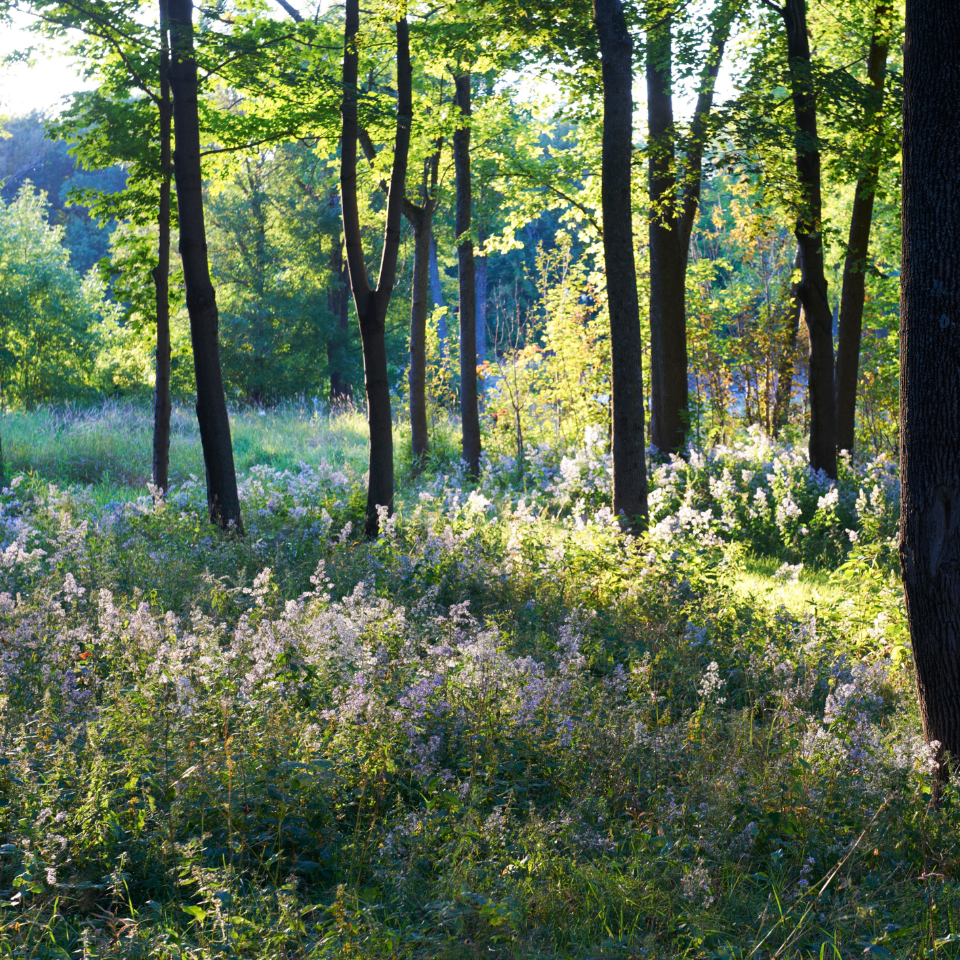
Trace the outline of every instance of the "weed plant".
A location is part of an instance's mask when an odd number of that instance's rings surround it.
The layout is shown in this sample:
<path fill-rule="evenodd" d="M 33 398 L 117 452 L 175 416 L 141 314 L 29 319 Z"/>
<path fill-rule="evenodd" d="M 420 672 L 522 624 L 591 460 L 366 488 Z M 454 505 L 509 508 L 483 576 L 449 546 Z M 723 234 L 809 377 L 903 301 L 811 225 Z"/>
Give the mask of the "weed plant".
<path fill-rule="evenodd" d="M 802 453 L 750 434 L 735 445 L 652 467 L 653 530 L 642 539 L 622 538 L 606 505 L 607 457 L 594 433 L 580 450 L 529 449 L 523 462 L 492 456 L 474 487 L 442 456 L 411 475 L 377 542 L 359 538 L 365 497 L 355 413 L 317 428 L 310 412 L 255 416 L 237 435 L 275 416 L 276 462 L 241 466 L 246 538 L 223 536 L 207 524 L 203 485 L 184 471 L 164 501 L 132 491 L 107 501 L 98 489 L 49 483 L 35 462 L 0 495 L 0 957 L 220 958 L 727 958 L 956 956 L 960 941 L 957 795 L 930 809 L 931 755 L 920 734 L 902 609 L 888 550 L 898 491 L 887 463 L 846 464 L 837 486 L 801 467 Z M 23 434 L 72 418 L 109 450 L 135 449 L 110 418 L 134 415 L 110 405 L 96 414 L 46 410 Z M 71 439 L 65 461 L 91 450 Z"/>

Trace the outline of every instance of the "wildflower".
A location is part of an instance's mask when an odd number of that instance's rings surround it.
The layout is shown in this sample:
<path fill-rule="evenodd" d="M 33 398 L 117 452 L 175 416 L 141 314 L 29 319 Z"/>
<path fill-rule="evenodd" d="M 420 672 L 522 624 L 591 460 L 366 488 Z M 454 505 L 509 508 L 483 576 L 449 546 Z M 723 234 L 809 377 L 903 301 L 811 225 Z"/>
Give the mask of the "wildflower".
<path fill-rule="evenodd" d="M 707 670 L 700 682 L 698 690 L 701 700 L 705 702 L 711 701 L 719 705 L 726 703 L 726 698 L 719 695 L 727 681 L 719 676 L 719 664 L 713 660 L 708 666 Z"/>

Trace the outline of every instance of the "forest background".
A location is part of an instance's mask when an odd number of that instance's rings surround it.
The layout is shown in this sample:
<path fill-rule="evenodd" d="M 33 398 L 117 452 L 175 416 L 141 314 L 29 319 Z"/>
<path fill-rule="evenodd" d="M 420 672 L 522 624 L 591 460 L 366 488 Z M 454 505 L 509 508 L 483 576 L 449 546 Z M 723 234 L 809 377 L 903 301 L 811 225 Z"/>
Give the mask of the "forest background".
<path fill-rule="evenodd" d="M 211 267 L 218 298 L 225 387 L 232 402 L 266 404 L 298 394 L 323 400 L 363 394 L 359 338 L 343 262 L 337 175 L 338 10 L 318 12 L 314 27 L 330 44 L 297 73 L 284 59 L 302 49 L 293 33 L 278 47 L 273 77 L 228 33 L 280 27 L 273 11 L 255 7 L 243 16 L 203 14 L 197 29 L 198 51 L 236 47 L 234 71 L 211 72 L 204 83 L 205 188 Z M 476 46 L 471 145 L 475 191 L 472 233 L 477 250 L 477 342 L 487 432 L 536 441 L 560 434 L 567 441 L 609 417 L 599 231 L 600 120 L 582 81 L 561 72 L 547 79 L 543 61 L 522 52 L 520 39 L 502 36 Z M 149 397 L 155 383 L 154 216 L 142 184 L 153 176 L 137 152 L 157 131 L 149 115 L 124 129 L 111 130 L 142 97 L 117 51 L 57 25 L 80 26 L 81 13 L 41 7 L 40 31 L 71 37 L 97 84 L 51 121 L 33 115 L 7 120 L 0 148 L 6 269 L 23 278 L 6 292 L 0 374 L 3 402 L 18 405 L 109 396 Z M 724 64 L 726 98 L 711 114 L 704 183 L 686 280 L 690 436 L 699 444 L 730 438 L 733 425 L 757 423 L 773 436 L 788 422 L 802 432 L 806 419 L 806 331 L 795 308 L 795 175 L 790 158 L 792 122 L 785 63 L 776 62 L 781 22 L 765 8 L 740 5 Z M 831 310 L 838 320 L 851 211 L 866 154 L 883 155 L 868 256 L 857 417 L 858 443 L 874 453 L 896 451 L 898 245 L 897 110 L 883 116 L 880 148 L 861 122 L 870 105 L 866 57 L 876 12 L 871 5 L 817 6 L 810 11 L 817 80 L 822 86 L 819 132 L 824 174 L 823 231 Z M 429 394 L 433 421 L 458 410 L 457 273 L 451 124 L 453 91 L 441 39 L 434 54 L 426 21 L 416 72 L 415 154 L 440 143 L 431 252 Z M 405 219 L 398 274 L 386 327 L 391 388 L 397 412 L 406 401 L 415 232 Z M 679 23 L 675 84 L 679 115 L 693 103 L 710 11 L 691 9 Z M 182 400 L 194 391 L 189 327 L 172 256 L 172 391 Z M 393 81 L 390 54 L 371 49 L 365 91 L 374 135 Z M 369 261 L 379 256 L 378 211 L 385 205 L 376 162 L 361 169 Z M 641 304 L 649 287 L 647 220 L 651 202 L 641 176 L 635 176 L 634 220 Z M 896 42 L 886 72 L 887 103 L 897 99 Z M 407 195 L 421 191 L 422 162 L 412 162 Z M 308 93 L 312 102 L 291 116 L 289 102 Z M 102 60 L 91 61 L 95 42 L 104 49 Z"/>

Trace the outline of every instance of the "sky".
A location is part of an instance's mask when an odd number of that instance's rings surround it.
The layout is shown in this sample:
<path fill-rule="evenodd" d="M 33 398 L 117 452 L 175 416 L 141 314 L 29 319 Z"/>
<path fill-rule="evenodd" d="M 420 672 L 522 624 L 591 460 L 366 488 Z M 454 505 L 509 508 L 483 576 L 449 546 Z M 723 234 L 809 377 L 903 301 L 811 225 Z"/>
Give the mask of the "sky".
<path fill-rule="evenodd" d="M 36 110 L 47 113 L 56 113 L 60 106 L 62 97 L 74 91 L 93 86 L 80 77 L 71 58 L 64 56 L 62 47 L 50 49 L 52 56 L 36 55 L 33 65 L 21 64 L 0 64 L 0 114 L 21 115 Z M 14 11 L 14 23 L 0 26 L 0 61 L 17 50 L 29 46 L 33 38 L 24 28 L 30 19 L 20 11 Z"/>

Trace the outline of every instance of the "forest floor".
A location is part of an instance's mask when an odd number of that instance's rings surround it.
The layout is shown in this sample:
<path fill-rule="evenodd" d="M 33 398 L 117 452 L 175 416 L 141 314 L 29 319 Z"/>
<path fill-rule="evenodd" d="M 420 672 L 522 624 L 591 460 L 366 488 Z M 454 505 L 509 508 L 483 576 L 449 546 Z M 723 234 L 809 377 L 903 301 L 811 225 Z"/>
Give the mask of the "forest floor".
<path fill-rule="evenodd" d="M 594 430 L 577 449 L 530 448 L 522 464 L 493 450 L 478 484 L 465 483 L 446 434 L 424 472 L 414 477 L 398 436 L 399 509 L 376 543 L 359 537 L 364 499 L 364 419 L 293 403 L 269 412 L 238 412 L 233 419 L 246 537 L 223 536 L 207 523 L 199 444 L 189 408 L 175 411 L 170 496 L 158 504 L 144 490 L 150 462 L 150 409 L 130 404 L 5 414 L 0 424 L 8 481 L 0 499 L 0 957 L 223 958 L 728 958 L 960 956 L 960 801 L 951 788 L 937 810 L 929 807 L 931 760 L 920 731 L 893 544 L 900 487 L 890 462 L 844 463 L 837 485 L 809 473 L 802 446 L 774 445 L 752 431 L 733 444 L 651 467 L 651 534 L 624 541 L 606 508 L 610 463 Z"/>

